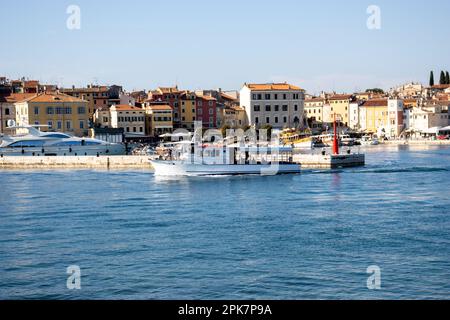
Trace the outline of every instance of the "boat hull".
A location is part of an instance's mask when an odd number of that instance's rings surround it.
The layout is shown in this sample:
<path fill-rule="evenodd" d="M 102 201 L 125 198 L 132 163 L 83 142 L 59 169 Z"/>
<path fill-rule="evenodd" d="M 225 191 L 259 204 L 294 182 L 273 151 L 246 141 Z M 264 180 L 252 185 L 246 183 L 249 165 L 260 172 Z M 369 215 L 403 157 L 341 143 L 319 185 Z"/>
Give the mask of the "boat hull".
<path fill-rule="evenodd" d="M 246 164 L 229 165 L 225 164 L 210 165 L 202 164 L 189 163 L 178 161 L 169 161 L 149 160 L 155 171 L 155 175 L 160 176 L 205 176 L 228 175 L 267 175 L 290 174 L 297 174 L 301 172 L 300 164 L 280 164 L 276 165 Z"/>
<path fill-rule="evenodd" d="M 41 148 L 36 147 L 16 148 L 0 148 L 0 155 L 3 156 L 86 156 L 109 155 L 123 155 L 126 153 L 125 146 L 118 144 L 110 144 L 112 145 L 98 146 L 82 146 L 62 147 L 49 147 L 49 146 Z"/>

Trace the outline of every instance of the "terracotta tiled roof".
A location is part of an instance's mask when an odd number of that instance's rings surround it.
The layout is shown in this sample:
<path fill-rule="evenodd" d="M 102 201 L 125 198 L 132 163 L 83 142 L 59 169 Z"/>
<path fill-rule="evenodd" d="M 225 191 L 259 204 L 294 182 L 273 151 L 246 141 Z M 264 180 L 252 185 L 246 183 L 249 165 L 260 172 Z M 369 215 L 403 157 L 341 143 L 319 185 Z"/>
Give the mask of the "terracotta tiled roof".
<path fill-rule="evenodd" d="M 450 85 L 448 84 L 441 84 L 443 85 L 438 84 L 440 85 L 435 85 L 430 88 L 435 89 L 439 89 L 444 90 L 448 88 L 450 88 Z"/>
<path fill-rule="evenodd" d="M 14 93 L 4 97 L 4 102 L 13 103 L 23 101 L 31 98 L 36 96 L 38 94 L 32 93 Z"/>
<path fill-rule="evenodd" d="M 160 92 L 163 94 L 178 93 L 180 92 L 177 86 L 173 87 L 159 87 L 158 90 Z"/>
<path fill-rule="evenodd" d="M 233 101 L 237 100 L 233 97 L 222 92 L 221 95 L 222 98 L 226 100 L 229 100 Z"/>
<path fill-rule="evenodd" d="M 388 99 L 374 99 L 370 100 L 363 102 L 361 106 L 364 107 L 387 107 L 388 105 Z"/>
<path fill-rule="evenodd" d="M 197 95 L 198 98 L 203 99 L 209 101 L 216 101 L 216 99 L 214 97 L 206 95 Z"/>
<path fill-rule="evenodd" d="M 30 99 L 26 99 L 27 102 L 44 102 L 48 103 L 63 102 L 86 102 L 86 101 L 69 95 L 58 93 L 49 93 L 45 92 L 47 93 L 43 93 L 36 95 Z"/>
<path fill-rule="evenodd" d="M 295 86 L 285 83 L 270 83 L 266 84 L 246 84 L 247 87 L 252 91 L 279 91 L 298 90 L 303 90 L 299 87 Z"/>
<path fill-rule="evenodd" d="M 114 106 L 116 111 L 144 111 L 144 109 L 137 107 L 129 105 L 116 105 Z"/>
<path fill-rule="evenodd" d="M 329 98 L 329 100 L 349 100 L 351 99 L 353 95 L 345 94 L 336 94 L 338 95 L 334 95 Z"/>
<path fill-rule="evenodd" d="M 168 111 L 168 110 L 172 111 L 172 110 L 171 106 L 167 105 L 153 105 L 148 107 L 150 108 L 150 109 L 154 111 Z"/>

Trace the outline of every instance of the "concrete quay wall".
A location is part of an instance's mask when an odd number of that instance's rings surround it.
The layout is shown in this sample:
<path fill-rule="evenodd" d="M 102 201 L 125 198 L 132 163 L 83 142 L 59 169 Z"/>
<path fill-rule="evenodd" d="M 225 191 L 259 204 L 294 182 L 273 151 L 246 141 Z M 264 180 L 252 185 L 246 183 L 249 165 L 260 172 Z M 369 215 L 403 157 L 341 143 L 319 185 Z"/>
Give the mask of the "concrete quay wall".
<path fill-rule="evenodd" d="M 38 156 L 34 157 L 30 156 L 4 156 L 0 158 L 0 168 L 79 168 L 141 168 L 151 168 L 148 157 L 146 156 L 102 156 L 98 157 L 94 156 Z"/>

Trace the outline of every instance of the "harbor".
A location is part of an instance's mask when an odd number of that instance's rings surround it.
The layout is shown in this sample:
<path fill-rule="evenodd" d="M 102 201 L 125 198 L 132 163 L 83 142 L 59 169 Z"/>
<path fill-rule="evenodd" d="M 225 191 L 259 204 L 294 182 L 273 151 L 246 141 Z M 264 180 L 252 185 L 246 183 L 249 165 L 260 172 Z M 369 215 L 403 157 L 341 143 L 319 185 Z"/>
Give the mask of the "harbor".
<path fill-rule="evenodd" d="M 448 210 L 450 200 L 445 190 L 449 190 L 450 150 L 449 146 L 413 145 L 379 145 L 360 148 L 366 155 L 366 165 L 361 167 L 327 170 L 303 169 L 302 174 L 265 177 L 255 176 L 237 176 L 202 178 L 168 178 L 154 176 L 151 171 L 134 168 L 117 170 L 45 168 L 0 170 L 3 191 L 0 195 L 0 257 L 0 297 L 11 299 L 177 299 L 235 299 L 239 298 L 258 299 L 397 299 L 448 298 L 448 245 L 450 241 Z M 377 263 L 383 268 L 386 280 L 383 290 L 371 291 L 365 287 L 367 265 Z M 83 272 L 82 290 L 75 292 L 67 290 L 65 272 L 68 264 L 78 264 Z"/>

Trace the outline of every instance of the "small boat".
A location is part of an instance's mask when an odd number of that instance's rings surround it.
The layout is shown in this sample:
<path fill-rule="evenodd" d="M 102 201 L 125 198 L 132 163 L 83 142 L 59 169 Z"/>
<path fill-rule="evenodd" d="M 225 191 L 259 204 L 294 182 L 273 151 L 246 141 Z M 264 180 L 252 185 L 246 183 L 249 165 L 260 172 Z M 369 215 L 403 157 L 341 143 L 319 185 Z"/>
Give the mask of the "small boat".
<path fill-rule="evenodd" d="M 340 142 L 341 146 L 353 146 L 357 144 L 356 139 L 350 137 L 350 135 L 344 134 L 346 135 L 342 135 L 338 138 L 340 138 Z"/>
<path fill-rule="evenodd" d="M 3 136 L 0 146 L 0 156 L 88 156 L 111 155 L 125 155 L 125 146 L 121 144 L 109 143 L 104 141 L 91 138 L 84 138 L 74 137 L 65 133 L 55 132 L 43 132 L 39 130 L 34 126 L 14 126 L 10 129 L 19 129 L 28 132 L 22 135 L 8 136 Z"/>
<path fill-rule="evenodd" d="M 379 140 L 377 138 L 366 135 L 367 136 L 363 136 L 360 141 L 361 145 L 379 145 Z"/>
<path fill-rule="evenodd" d="M 235 144 L 229 145 L 211 144 L 213 145 L 196 145 L 190 141 L 172 143 L 170 148 L 165 148 L 171 151 L 165 157 L 161 156 L 160 159 L 150 159 L 150 162 L 154 169 L 157 176 L 205 176 L 228 175 L 267 175 L 290 174 L 296 174 L 301 172 L 301 168 L 299 164 L 293 162 L 292 148 L 288 147 L 270 146 L 240 146 Z"/>

